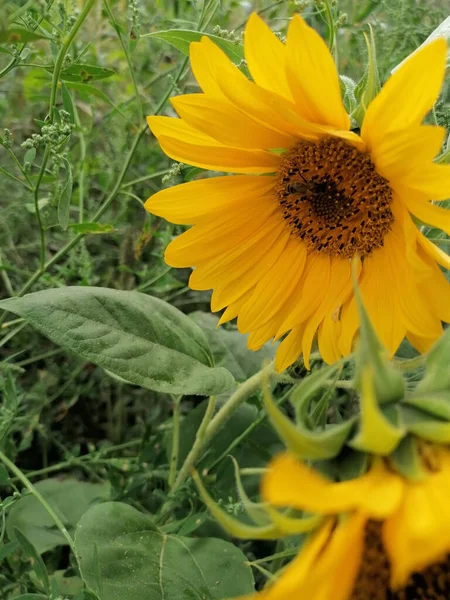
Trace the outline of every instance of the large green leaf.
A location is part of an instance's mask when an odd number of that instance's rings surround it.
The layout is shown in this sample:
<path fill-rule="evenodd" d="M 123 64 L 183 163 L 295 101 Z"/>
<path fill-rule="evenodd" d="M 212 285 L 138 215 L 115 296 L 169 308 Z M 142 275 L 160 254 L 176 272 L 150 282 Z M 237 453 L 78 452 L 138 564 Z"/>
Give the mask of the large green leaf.
<path fill-rule="evenodd" d="M 254 592 L 252 573 L 243 553 L 233 545 L 225 541 L 211 538 L 194 539 L 164 534 L 156 528 L 150 519 L 129 505 L 112 502 L 91 509 L 78 524 L 75 541 L 81 574 L 85 582 L 98 596 L 100 600 L 221 600 Z"/>
<path fill-rule="evenodd" d="M 163 301 L 140 293 L 93 287 L 67 287 L 38 292 L 19 298 L 13 298 L 0 302 L 0 307 L 19 315 L 56 343 L 67 348 L 129 382 L 145 388 L 168 393 L 208 395 L 224 392 L 233 386 L 234 378 L 225 368 L 212 368 L 213 361 L 207 341 L 202 331 L 190 318 Z"/>
<path fill-rule="evenodd" d="M 269 343 L 265 344 L 259 351 L 252 351 L 247 348 L 247 341 L 248 335 L 244 335 L 235 330 L 226 329 L 222 327 L 217 328 L 218 317 L 214 315 L 200 311 L 197 311 L 189 315 L 203 330 L 208 340 L 214 359 L 216 366 L 222 366 L 229 370 L 238 381 L 244 381 L 257 372 L 263 367 L 265 361 L 270 361 L 274 359 L 277 346 Z"/>
<path fill-rule="evenodd" d="M 62 480 L 56 479 L 48 479 L 34 485 L 51 506 L 69 531 L 73 530 L 82 515 L 95 503 L 101 502 L 107 498 L 109 493 L 109 486 L 105 484 L 94 484 L 71 479 Z M 33 545 L 40 554 L 59 545 L 63 545 L 67 543 L 65 539 L 47 512 L 33 495 L 28 495 L 17 501 L 10 510 L 7 521 L 7 532 L 10 539 L 14 538 L 14 528 L 20 530 Z"/>

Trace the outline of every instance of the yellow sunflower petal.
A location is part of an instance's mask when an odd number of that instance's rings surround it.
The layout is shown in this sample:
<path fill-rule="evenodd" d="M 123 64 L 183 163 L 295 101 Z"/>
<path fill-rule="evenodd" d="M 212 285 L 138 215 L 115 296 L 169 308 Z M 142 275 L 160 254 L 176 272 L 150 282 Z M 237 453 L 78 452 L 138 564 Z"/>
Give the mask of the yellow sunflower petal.
<path fill-rule="evenodd" d="M 303 334 L 302 345 L 302 352 L 303 358 L 306 368 L 310 369 L 309 357 L 313 338 L 321 322 L 330 311 L 339 310 L 342 304 L 352 291 L 351 268 L 350 262 L 345 259 L 334 258 L 331 260 L 330 273 L 330 280 L 321 304 L 314 314 L 308 320 Z"/>
<path fill-rule="evenodd" d="M 435 244 L 430 240 L 423 235 L 419 230 L 416 230 L 417 235 L 417 239 L 420 245 L 429 257 L 445 268 L 450 270 L 450 256 L 442 250 Z"/>
<path fill-rule="evenodd" d="M 304 118 L 316 123 L 331 126 L 339 130 L 348 130 L 350 126 L 350 121 L 343 104 L 341 97 L 339 78 L 337 70 L 332 57 L 324 41 L 316 31 L 307 25 L 300 15 L 295 15 L 291 20 L 289 27 L 286 46 L 287 54 L 287 74 L 289 83 L 299 111 Z"/>
<path fill-rule="evenodd" d="M 249 18 L 246 25 L 244 42 L 245 58 L 253 80 L 258 85 L 267 90 L 283 96 L 288 100 L 292 100 L 292 94 L 287 79 L 285 70 L 286 56 L 286 50 L 285 46 L 277 37 L 265 23 L 256 13 L 252 13 Z"/>
<path fill-rule="evenodd" d="M 397 509 L 402 498 L 404 484 L 401 478 L 387 470 L 380 460 L 375 461 L 369 472 L 362 476 L 352 480 L 335 483 L 328 480 L 288 454 L 283 454 L 273 460 L 262 480 L 262 495 L 265 501 L 278 506 L 286 506 L 322 514 L 336 514 L 358 509 L 364 512 L 369 516 L 379 519 L 387 516 Z"/>
<path fill-rule="evenodd" d="M 304 323 L 302 325 L 295 327 L 291 331 L 280 344 L 277 350 L 275 360 L 275 365 L 277 372 L 281 372 L 287 368 L 297 360 L 301 352 L 302 341 L 302 337 L 304 329 Z"/>
<path fill-rule="evenodd" d="M 434 338 L 424 338 L 413 334 L 407 331 L 406 337 L 413 347 L 419 352 L 423 354 L 427 353 L 432 347 L 437 340 Z"/>
<path fill-rule="evenodd" d="M 388 254 L 383 247 L 374 251 L 364 261 L 359 282 L 360 290 L 366 310 L 379 338 L 390 354 L 394 354 L 406 333 L 406 327 L 403 323 L 396 282 L 397 272 L 393 268 Z M 339 344 L 341 351 L 344 356 L 350 353 L 353 339 L 359 325 L 356 302 L 353 296 L 343 307 L 341 318 L 342 324 L 342 332 Z"/>
<path fill-rule="evenodd" d="M 246 302 L 248 298 L 253 292 L 253 288 L 248 289 L 242 296 L 228 306 L 221 316 L 217 324 L 218 326 L 223 324 L 237 317 L 238 313 L 241 308 Z"/>
<path fill-rule="evenodd" d="M 428 260 L 431 277 L 419 282 L 418 287 L 421 294 L 425 301 L 439 320 L 450 323 L 450 284 L 438 266 L 430 260 Z M 427 337 L 436 339 L 440 336 L 433 335 L 432 330 Z M 442 332 L 441 326 L 438 333 Z"/>
<path fill-rule="evenodd" d="M 248 80 L 245 76 L 209 38 L 203 37 L 200 43 L 191 43 L 191 63 L 196 77 L 204 90 L 208 89 L 211 96 L 225 98 L 241 111 L 255 120 L 269 126 L 278 131 L 311 139 L 317 139 L 318 136 L 328 132 L 330 128 L 315 124 L 303 118 L 298 112 L 295 104 L 278 94 L 269 91 Z M 214 81 L 213 85 L 209 80 L 206 89 L 203 83 L 210 76 Z M 354 134 L 350 134 L 356 138 Z"/>
<path fill-rule="evenodd" d="M 299 554 L 281 573 L 274 583 L 270 584 L 257 594 L 242 598 L 241 600 L 298 600 L 308 586 L 308 579 L 310 574 L 327 543 L 330 537 L 333 521 L 328 520 L 316 533 L 309 537 L 304 547 Z M 309 600 L 316 600 L 315 596 L 307 596 Z"/>
<path fill-rule="evenodd" d="M 434 104 L 437 98 L 444 79 L 447 47 L 444 39 L 440 38 L 426 45 L 407 60 L 403 64 L 387 81 L 378 95 L 369 106 L 366 112 L 362 127 L 361 136 L 372 150 L 390 132 L 400 129 L 405 129 L 412 125 L 419 125 Z"/>
<path fill-rule="evenodd" d="M 279 155 L 262 150 L 250 150 L 225 146 L 191 126 L 181 119 L 166 117 L 153 116 L 147 118 L 150 128 L 158 140 L 164 152 L 175 160 L 207 169 L 244 173 L 264 173 L 276 171 L 280 161 Z"/>
<path fill-rule="evenodd" d="M 439 467 L 437 471 L 429 474 L 428 478 L 419 482 L 410 482 L 406 488 L 403 502 L 396 512 L 385 522 L 383 529 L 383 540 L 390 559 L 392 583 L 393 588 L 405 585 L 410 575 L 421 570 L 429 565 L 442 559 L 450 550 L 450 508 L 448 500 L 450 496 L 450 461 L 448 453 L 445 449 L 441 454 Z"/>
<path fill-rule="evenodd" d="M 271 267 L 283 251 L 289 239 L 289 233 L 284 226 L 284 223 L 277 223 L 276 220 L 273 226 L 276 234 L 278 234 L 273 244 L 263 252 L 261 259 L 255 263 L 250 255 L 249 258 L 247 268 L 244 273 L 240 273 L 237 275 L 233 271 L 226 282 L 221 282 L 212 294 L 211 305 L 213 311 L 220 310 L 237 299 L 248 289 L 255 286 L 258 282 Z"/>
<path fill-rule="evenodd" d="M 383 250 L 377 251 L 384 256 L 386 265 L 393 277 L 394 288 L 401 313 L 402 322 L 408 331 L 420 336 L 439 337 L 441 330 L 440 320 L 431 312 L 429 304 L 425 300 L 418 287 L 417 281 L 407 260 L 405 244 L 401 238 L 402 232 L 395 222 L 392 231 L 385 237 Z"/>
<path fill-rule="evenodd" d="M 258 174 L 275 172 L 279 164 L 280 160 L 279 156 L 264 151 L 254 150 L 246 150 L 230 147 L 210 145 L 200 145 L 182 141 L 178 139 L 165 136 L 161 136 L 159 139 L 160 146 L 166 154 L 174 160 L 198 167 L 217 171 L 237 173 L 253 173 Z"/>
<path fill-rule="evenodd" d="M 280 308 L 286 299 L 290 297 L 301 278 L 306 260 L 306 246 L 299 240 L 291 238 L 279 258 L 259 282 L 255 289 L 254 293 L 238 316 L 238 327 L 241 332 L 246 333 L 268 321 Z"/>
<path fill-rule="evenodd" d="M 309 574 L 306 587 L 302 588 L 300 597 L 310 600 L 348 600 L 351 596 L 360 567 L 363 555 L 366 520 L 365 515 L 358 513 L 350 516 L 342 518 L 330 538 Z"/>
<path fill-rule="evenodd" d="M 429 202 L 427 196 L 420 192 L 417 192 L 403 188 L 400 189 L 396 188 L 402 200 L 412 214 L 425 223 L 444 231 L 450 236 L 450 210 L 436 206 Z"/>
<path fill-rule="evenodd" d="M 412 126 L 406 129 L 390 133 L 378 143 L 371 153 L 371 158 L 380 174 L 389 180 L 393 180 L 408 185 L 409 178 L 416 172 L 418 173 L 422 170 L 424 165 L 428 167 L 440 150 L 446 133 L 445 128 L 432 126 Z"/>
<path fill-rule="evenodd" d="M 319 351 L 324 361 L 328 364 L 332 364 L 341 358 L 341 353 L 339 349 L 339 340 L 341 333 L 341 322 L 336 316 L 334 312 L 330 312 L 324 318 L 318 330 L 318 343 Z"/>
<path fill-rule="evenodd" d="M 205 290 L 226 285 L 229 282 L 241 277 L 259 264 L 266 254 L 273 252 L 272 246 L 280 236 L 281 228 L 274 226 L 272 219 L 268 219 L 262 226 L 246 239 L 235 245 L 231 245 L 229 250 L 215 257 L 206 257 L 205 262 L 200 262 L 191 275 L 189 283 L 192 289 Z M 273 260 L 278 257 L 278 252 Z M 244 286 L 242 291 L 246 291 Z"/>
<path fill-rule="evenodd" d="M 244 207 L 240 213 L 240 218 L 237 223 L 233 213 L 219 214 L 213 219 L 205 223 L 199 223 L 172 241 L 166 249 L 165 256 L 166 262 L 172 266 L 181 267 L 195 266 L 214 256 L 218 256 L 233 248 L 256 232 L 270 217 L 275 208 L 269 204 L 257 206 L 256 202 Z M 210 243 L 213 238 L 214 244 Z"/>
<path fill-rule="evenodd" d="M 191 94 L 174 97 L 170 100 L 181 118 L 190 125 L 213 138 L 223 144 L 241 148 L 256 149 L 274 149 L 291 147 L 295 142 L 295 138 L 291 135 L 272 129 L 266 125 L 256 121 L 249 115 L 245 114 L 237 109 L 230 103 L 224 99 L 209 96 L 205 94 Z"/>
<path fill-rule="evenodd" d="M 158 192 L 150 197 L 145 204 L 146 210 L 173 223 L 184 224 L 194 224 L 199 218 L 212 217 L 217 210 L 245 203 L 249 199 L 263 196 L 269 193 L 274 186 L 275 180 L 269 176 L 260 177 L 240 175 L 241 176 L 225 176 L 199 180 L 181 184 Z"/>
<path fill-rule="evenodd" d="M 330 277 L 330 269 L 331 261 L 329 255 L 322 254 L 309 255 L 307 261 L 303 279 L 295 292 L 298 302 L 291 312 L 287 315 L 277 334 L 277 338 L 290 329 L 306 321 L 320 305 L 328 288 Z"/>
<path fill-rule="evenodd" d="M 412 165 L 410 173 L 405 177 L 404 182 L 408 187 L 426 194 L 428 198 L 435 200 L 445 200 L 450 198 L 450 165 L 436 164 L 433 163 L 427 164 L 425 162 L 421 165 Z"/>

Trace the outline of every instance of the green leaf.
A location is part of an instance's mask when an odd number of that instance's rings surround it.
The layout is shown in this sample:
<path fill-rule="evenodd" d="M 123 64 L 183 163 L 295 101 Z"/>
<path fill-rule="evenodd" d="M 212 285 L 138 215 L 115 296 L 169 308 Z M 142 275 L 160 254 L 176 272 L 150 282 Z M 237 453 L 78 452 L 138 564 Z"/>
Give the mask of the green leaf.
<path fill-rule="evenodd" d="M 69 224 L 69 228 L 77 233 L 86 234 L 108 234 L 112 233 L 116 231 L 114 225 L 110 224 L 103 224 L 92 222 L 85 222 L 79 223 Z"/>
<path fill-rule="evenodd" d="M 41 33 L 39 33 L 18 27 L 12 27 L 5 30 L 0 29 L 0 43 L 5 43 L 9 44 L 14 43 L 21 43 L 44 39 L 50 40 L 53 39 Z"/>
<path fill-rule="evenodd" d="M 218 318 L 214 315 L 200 311 L 197 311 L 189 315 L 203 330 L 208 340 L 214 359 L 214 363 L 218 366 L 222 366 L 228 369 L 238 381 L 244 381 L 257 372 L 262 368 L 265 361 L 270 361 L 274 358 L 277 346 L 270 344 L 265 344 L 258 352 L 253 352 L 247 348 L 247 341 L 248 335 L 244 335 L 235 330 L 230 330 L 223 327 L 217 328 Z"/>
<path fill-rule="evenodd" d="M 200 41 L 202 37 L 207 37 L 215 44 L 225 52 L 232 61 L 238 64 L 244 59 L 244 50 L 243 45 L 220 37 L 202 32 L 189 30 L 177 29 L 153 32 L 145 35 L 141 35 L 141 38 L 148 37 L 154 37 L 165 40 L 184 54 L 188 56 L 190 43 Z"/>
<path fill-rule="evenodd" d="M 69 479 L 63 480 L 50 479 L 36 483 L 35 487 L 49 503 L 69 531 L 73 531 L 82 514 L 95 503 L 102 501 L 108 497 L 109 489 L 108 484 L 95 484 Z M 18 500 L 11 509 L 7 519 L 7 532 L 10 539 L 15 537 L 14 530 L 19 529 L 33 545 L 38 553 L 42 553 L 58 546 L 67 544 L 66 540 L 35 496 L 27 495 Z"/>
<path fill-rule="evenodd" d="M 375 40 L 372 28 L 370 28 L 370 39 L 364 34 L 367 47 L 368 57 L 368 62 L 365 73 L 354 89 L 354 95 L 358 105 L 351 115 L 353 119 L 355 119 L 358 124 L 362 124 L 365 113 L 370 103 L 377 95 L 381 87 L 379 77 L 376 53 Z"/>
<path fill-rule="evenodd" d="M 36 148 L 33 147 L 33 148 L 28 149 L 24 156 L 23 163 L 32 163 L 34 160 L 36 156 Z"/>
<path fill-rule="evenodd" d="M 63 161 L 65 169 L 65 179 L 58 203 L 58 222 L 63 230 L 67 230 L 69 219 L 70 204 L 72 195 L 73 183 L 72 170 L 71 165 L 68 160 L 64 158 Z"/>
<path fill-rule="evenodd" d="M 12 540 L 0 546 L 0 562 L 2 561 L 13 553 L 18 549 L 19 545 L 18 541 L 16 540 Z"/>
<path fill-rule="evenodd" d="M 83 582 L 80 577 L 76 576 L 67 577 L 64 575 L 65 571 L 59 570 L 54 572 L 50 579 L 51 581 L 56 583 L 60 596 L 64 597 L 69 596 L 73 596 L 83 591 Z"/>
<path fill-rule="evenodd" d="M 34 546 L 20 530 L 14 527 L 14 535 L 18 541 L 25 555 L 30 558 L 32 567 L 35 572 L 37 577 L 47 593 L 50 591 L 50 587 L 48 573 L 44 562 Z"/>
<path fill-rule="evenodd" d="M 93 65 L 81 64 L 74 64 L 62 70 L 60 77 L 61 80 L 71 82 L 81 82 L 86 83 L 93 80 L 99 80 L 111 77 L 111 76 L 115 75 L 115 71 L 106 68 Z M 45 67 L 48 72 L 52 72 L 54 70 L 49 67 Z"/>
<path fill-rule="evenodd" d="M 0 302 L 0 307 L 22 317 L 56 343 L 78 353 L 84 358 L 141 387 L 167 393 L 208 395 L 221 393 L 230 389 L 234 383 L 232 375 L 225 369 L 212 367 L 213 361 L 207 341 L 201 329 L 187 316 L 161 300 L 140 293 L 85 286 L 60 288 L 33 293 L 20 298 L 12 298 Z"/>
<path fill-rule="evenodd" d="M 62 95 L 62 100 L 64 109 L 70 114 L 72 123 L 75 123 L 75 112 L 71 96 L 65 83 L 62 80 L 62 89 L 61 87 Z"/>
<path fill-rule="evenodd" d="M 77 528 L 75 540 L 81 575 L 86 584 L 103 600 L 220 600 L 252 593 L 254 589 L 251 570 L 243 553 L 233 545 L 222 540 L 208 538 L 194 539 L 164 534 L 157 529 L 148 517 L 126 504 L 111 502 L 92 509 L 82 518 Z M 96 574 L 100 573 L 101 581 L 96 581 Z"/>

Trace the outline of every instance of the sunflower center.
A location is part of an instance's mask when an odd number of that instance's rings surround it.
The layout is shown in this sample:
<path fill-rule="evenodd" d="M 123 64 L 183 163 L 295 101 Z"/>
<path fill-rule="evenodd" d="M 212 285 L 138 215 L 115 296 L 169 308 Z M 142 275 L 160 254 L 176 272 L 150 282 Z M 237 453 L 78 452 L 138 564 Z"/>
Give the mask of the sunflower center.
<path fill-rule="evenodd" d="M 276 193 L 286 221 L 294 234 L 305 242 L 310 252 L 322 252 L 341 257 L 350 258 L 357 254 L 362 257 L 369 255 L 373 250 L 383 245 L 384 237 L 390 229 L 394 218 L 391 210 L 392 192 L 387 181 L 377 173 L 369 155 L 338 138 L 326 137 L 316 142 L 303 141 L 283 155 L 277 175 Z"/>
<path fill-rule="evenodd" d="M 388 558 L 383 547 L 380 523 L 372 521 L 367 524 L 365 539 L 365 548 L 359 574 L 350 600 L 448 600 L 450 596 L 450 555 L 440 563 L 431 565 L 421 572 L 412 575 L 404 588 L 394 591 L 389 587 L 390 573 L 390 567 Z"/>

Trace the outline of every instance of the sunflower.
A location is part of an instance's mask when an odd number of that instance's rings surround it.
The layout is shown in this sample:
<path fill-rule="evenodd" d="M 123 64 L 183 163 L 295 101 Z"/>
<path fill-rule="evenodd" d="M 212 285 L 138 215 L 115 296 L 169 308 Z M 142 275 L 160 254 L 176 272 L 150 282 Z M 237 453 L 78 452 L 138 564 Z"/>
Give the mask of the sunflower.
<path fill-rule="evenodd" d="M 309 538 L 300 552 L 275 581 L 260 593 L 253 596 L 254 600 L 297 600 L 303 598 L 310 600 L 445 600 L 450 597 L 450 451 L 442 447 L 428 447 L 423 458 L 423 478 L 419 481 L 409 481 L 389 469 L 380 458 L 375 458 L 371 470 L 359 478 L 337 483 L 329 481 L 288 454 L 275 458 L 263 481 L 262 490 L 263 498 L 273 506 L 287 506 L 324 515 L 325 521 Z"/>
<path fill-rule="evenodd" d="M 277 349 L 276 368 L 282 372 L 302 354 L 307 367 L 314 337 L 324 360 L 329 363 L 349 354 L 359 325 L 351 275 L 351 262 L 357 262 L 359 285 L 367 311 L 382 342 L 393 355 L 405 336 L 418 351 L 426 352 L 442 332 L 442 321 L 450 322 L 450 288 L 438 264 L 450 268 L 450 258 L 423 235 L 412 217 L 450 234 L 450 212 L 429 202 L 450 197 L 450 166 L 432 162 L 444 142 L 445 128 L 421 124 L 437 99 L 444 77 L 447 47 L 444 39 L 438 39 L 421 48 L 396 70 L 366 110 L 360 133 L 351 130 L 351 121 L 342 102 L 338 72 L 324 40 L 298 15 L 291 19 L 285 44 L 280 41 L 256 14 L 250 16 L 245 32 L 245 59 L 252 81 L 247 78 L 207 36 L 189 46 L 192 70 L 203 92 L 170 99 L 180 118 L 156 116 L 147 119 L 165 154 L 178 161 L 217 172 L 234 173 L 185 183 L 152 195 L 145 204 L 147 210 L 176 224 L 194 225 L 168 245 L 164 260 L 173 267 L 195 267 L 188 283 L 195 291 L 212 289 L 211 310 L 224 310 L 220 324 L 237 317 L 238 331 L 249 333 L 248 346 L 255 351 L 272 338 L 284 338 Z"/>

